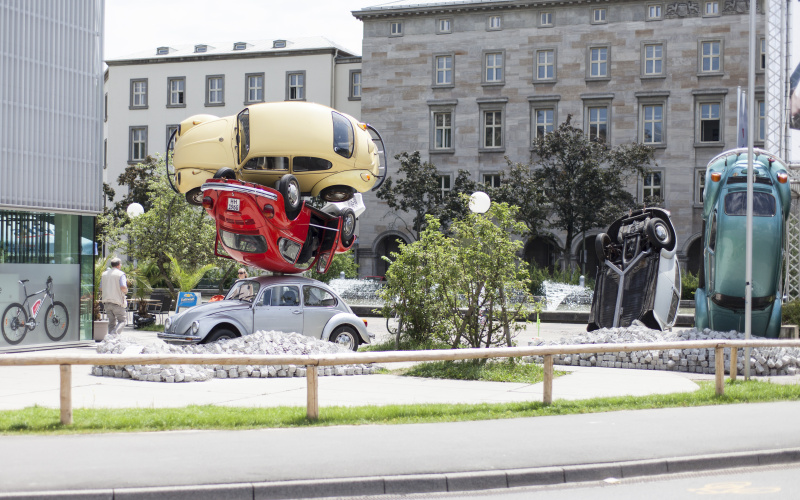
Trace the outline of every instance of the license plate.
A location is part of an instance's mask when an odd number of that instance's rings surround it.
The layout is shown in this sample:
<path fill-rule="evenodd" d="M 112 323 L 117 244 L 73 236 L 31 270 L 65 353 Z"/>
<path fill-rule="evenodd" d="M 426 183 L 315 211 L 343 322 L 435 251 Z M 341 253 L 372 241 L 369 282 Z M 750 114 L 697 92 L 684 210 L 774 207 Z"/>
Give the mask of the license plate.
<path fill-rule="evenodd" d="M 229 211 L 239 212 L 240 210 L 240 199 L 234 198 L 228 198 L 227 209 Z"/>

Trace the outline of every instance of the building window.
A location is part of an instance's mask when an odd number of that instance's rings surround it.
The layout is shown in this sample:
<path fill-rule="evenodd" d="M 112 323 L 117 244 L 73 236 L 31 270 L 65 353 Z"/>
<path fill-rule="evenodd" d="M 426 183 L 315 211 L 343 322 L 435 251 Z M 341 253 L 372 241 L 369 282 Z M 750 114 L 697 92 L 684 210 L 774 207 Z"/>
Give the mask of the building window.
<path fill-rule="evenodd" d="M 437 19 L 436 30 L 436 34 L 447 34 L 452 33 L 452 19 L 449 18 Z"/>
<path fill-rule="evenodd" d="M 451 189 L 451 176 L 448 174 L 439 176 L 440 191 L 443 196 L 447 194 Z"/>
<path fill-rule="evenodd" d="M 148 106 L 148 79 L 135 79 L 130 81 L 130 109 L 146 109 Z"/>
<path fill-rule="evenodd" d="M 107 158 L 108 150 L 107 143 L 107 139 L 104 139 L 104 143 L 103 162 L 103 168 L 107 170 Z"/>
<path fill-rule="evenodd" d="M 447 54 L 445 55 L 436 55 L 434 58 L 434 86 L 454 86 L 453 75 L 454 54 Z"/>
<path fill-rule="evenodd" d="M 166 151 L 172 150 L 174 146 L 174 141 L 173 134 L 177 132 L 179 125 L 166 125 Z"/>
<path fill-rule="evenodd" d="M 716 143 L 721 141 L 721 128 L 720 103 L 700 103 L 700 143 L 707 143 L 712 142 Z"/>
<path fill-rule="evenodd" d="M 716 74 L 722 72 L 722 42 L 718 40 L 712 40 L 708 41 L 700 41 L 700 73 L 712 73 Z"/>
<path fill-rule="evenodd" d="M 642 199 L 645 204 L 656 204 L 663 201 L 663 172 L 655 171 L 647 174 L 643 177 L 643 188 Z"/>
<path fill-rule="evenodd" d="M 108 93 L 104 93 L 104 122 L 107 122 L 108 116 Z"/>
<path fill-rule="evenodd" d="M 483 140 L 482 142 L 483 148 L 490 149 L 503 148 L 503 124 L 502 119 L 503 111 L 483 111 Z"/>
<path fill-rule="evenodd" d="M 147 127 L 130 127 L 129 138 L 129 163 L 136 163 L 144 161 L 147 155 Z"/>
<path fill-rule="evenodd" d="M 489 31 L 496 30 L 502 30 L 502 19 L 500 15 L 492 15 L 487 17 L 487 25 L 486 29 Z"/>
<path fill-rule="evenodd" d="M 213 75 L 206 77 L 206 106 L 224 106 L 224 75 Z"/>
<path fill-rule="evenodd" d="M 647 6 L 647 20 L 662 20 L 662 5 L 658 4 L 651 4 Z"/>
<path fill-rule="evenodd" d="M 186 107 L 185 94 L 185 77 L 177 77 L 175 78 L 168 78 L 168 92 L 167 107 Z"/>
<path fill-rule="evenodd" d="M 287 40 L 278 39 L 280 40 L 274 40 L 273 43 L 273 48 L 278 49 L 282 48 L 286 48 L 287 44 Z"/>
<path fill-rule="evenodd" d="M 593 47 L 589 49 L 589 78 L 608 78 L 609 47 Z"/>
<path fill-rule="evenodd" d="M 403 34 L 403 23 L 398 21 L 394 22 L 389 23 L 389 36 L 402 36 Z"/>
<path fill-rule="evenodd" d="M 541 12 L 539 18 L 540 22 L 539 26 L 542 27 L 552 27 L 553 25 L 553 14 L 550 12 Z"/>
<path fill-rule="evenodd" d="M 766 42 L 764 37 L 760 37 L 759 41 L 758 68 L 760 71 L 764 71 L 766 67 Z"/>
<path fill-rule="evenodd" d="M 349 87 L 350 88 L 349 97 L 350 100 L 360 100 L 362 91 L 362 74 L 360 70 L 350 70 Z"/>
<path fill-rule="evenodd" d="M 158 47 L 157 50 L 157 55 L 165 55 L 169 54 L 170 50 L 169 47 Z"/>
<path fill-rule="evenodd" d="M 555 49 L 545 49 L 536 51 L 536 56 L 535 65 L 536 63 L 535 79 L 540 82 L 545 81 L 554 81 L 556 78 L 555 70 L 556 66 L 555 61 Z"/>
<path fill-rule="evenodd" d="M 719 2 L 715 0 L 713 1 L 709 1 L 705 2 L 704 7 L 704 16 L 719 16 Z"/>
<path fill-rule="evenodd" d="M 287 79 L 286 100 L 305 100 L 305 71 L 300 72 L 293 72 L 287 73 Z"/>
<path fill-rule="evenodd" d="M 758 125 L 756 137 L 756 141 L 763 142 L 765 141 L 765 101 L 762 99 L 757 99 L 756 101 L 757 121 Z"/>
<path fill-rule="evenodd" d="M 587 108 L 587 132 L 588 136 L 591 141 L 604 143 L 607 142 L 608 126 L 608 107 L 604 106 L 591 106 Z"/>
<path fill-rule="evenodd" d="M 534 108 L 532 112 L 533 129 L 533 139 L 540 138 L 554 130 L 555 116 L 555 107 L 542 107 L 540 108 Z"/>
<path fill-rule="evenodd" d="M 704 196 L 705 180 L 706 168 L 700 169 L 695 169 L 695 180 L 694 187 L 695 191 L 694 202 L 697 205 L 703 205 L 704 201 Z"/>
<path fill-rule="evenodd" d="M 664 51 L 662 43 L 647 43 L 643 45 L 643 76 L 664 76 Z"/>
<path fill-rule="evenodd" d="M 197 53 L 206 53 L 208 49 L 208 46 L 206 45 L 196 45 L 195 48 L 194 52 Z"/>
<path fill-rule="evenodd" d="M 499 188 L 501 185 L 501 175 L 497 173 L 491 174 L 483 174 L 483 183 L 485 187 L 492 188 Z"/>
<path fill-rule="evenodd" d="M 504 73 L 503 69 L 504 61 L 504 52 L 488 52 L 484 54 L 484 83 L 495 84 L 504 82 Z"/>
<path fill-rule="evenodd" d="M 593 9 L 592 20 L 592 24 L 604 24 L 607 22 L 606 17 L 606 8 L 597 8 Z"/>
<path fill-rule="evenodd" d="M 233 50 L 237 51 L 241 50 L 245 50 L 247 47 L 247 43 L 243 42 L 236 42 L 235 44 L 234 42 Z"/>
<path fill-rule="evenodd" d="M 447 111 L 445 112 L 434 112 L 433 116 L 434 124 L 434 145 L 433 149 L 438 150 L 453 150 L 452 139 L 452 112 Z"/>
<path fill-rule="evenodd" d="M 265 73 L 254 73 L 252 74 L 246 74 L 246 91 L 245 93 L 246 97 L 245 104 L 264 102 L 264 83 Z"/>
<path fill-rule="evenodd" d="M 662 144 L 664 141 L 663 133 L 664 127 L 664 106 L 661 104 L 646 104 L 642 106 L 642 143 L 649 145 Z"/>

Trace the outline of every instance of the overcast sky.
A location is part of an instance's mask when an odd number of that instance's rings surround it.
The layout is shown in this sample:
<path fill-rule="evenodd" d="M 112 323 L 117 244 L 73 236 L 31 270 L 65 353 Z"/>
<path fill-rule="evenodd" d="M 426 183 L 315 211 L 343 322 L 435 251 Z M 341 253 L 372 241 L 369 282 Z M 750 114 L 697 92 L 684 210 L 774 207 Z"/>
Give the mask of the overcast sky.
<path fill-rule="evenodd" d="M 111 59 L 166 45 L 275 39 L 288 39 L 307 36 L 323 36 L 361 55 L 362 23 L 351 15 L 351 11 L 391 2 L 390 0 L 171 0 L 105 0 L 105 40 L 104 59 Z"/>

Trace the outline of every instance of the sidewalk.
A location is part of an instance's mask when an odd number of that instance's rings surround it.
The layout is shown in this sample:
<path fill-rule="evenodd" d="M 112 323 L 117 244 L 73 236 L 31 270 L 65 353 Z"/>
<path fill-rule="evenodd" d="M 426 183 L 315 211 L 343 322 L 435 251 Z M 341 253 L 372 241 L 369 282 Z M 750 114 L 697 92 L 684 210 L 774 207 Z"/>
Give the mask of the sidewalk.
<path fill-rule="evenodd" d="M 795 422 L 800 402 L 634 411 L 470 422 L 384 426 L 376 425 L 232 431 L 190 431 L 47 436 L 3 436 L 0 457 L 0 498 L 72 498 L 125 499 L 164 498 L 219 499 L 294 498 L 469 490 L 582 481 L 781 462 L 800 461 L 800 439 Z M 74 367 L 73 372 L 73 407 L 179 407 L 189 405 L 262 406 L 305 405 L 306 393 L 305 378 L 218 379 L 202 382 L 170 384 L 91 376 L 88 367 Z M 324 418 L 326 407 L 418 403 L 473 403 L 542 400 L 542 385 L 421 379 L 388 375 L 319 377 L 320 416 Z M 554 399 L 570 399 L 692 391 L 698 387 L 686 374 L 655 371 L 570 367 L 572 374 L 554 379 Z M 0 409 L 15 409 L 35 405 L 59 407 L 58 367 L 0 367 Z M 546 339 L 568 335 L 581 325 L 543 325 L 539 334 Z M 144 342 L 155 340 L 155 333 L 129 331 Z M 528 332 L 518 342 L 525 345 Z"/>

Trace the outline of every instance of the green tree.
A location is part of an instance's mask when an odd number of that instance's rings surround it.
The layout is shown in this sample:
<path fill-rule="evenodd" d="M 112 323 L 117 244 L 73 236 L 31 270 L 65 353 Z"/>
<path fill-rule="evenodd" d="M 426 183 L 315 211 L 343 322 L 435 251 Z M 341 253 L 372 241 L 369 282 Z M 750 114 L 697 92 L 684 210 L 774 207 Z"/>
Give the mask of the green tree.
<path fill-rule="evenodd" d="M 397 172 L 403 176 L 396 179 L 391 177 L 387 178 L 382 187 L 377 191 L 376 196 L 385 201 L 392 210 L 410 213 L 413 217 L 410 230 L 418 240 L 425 225 L 427 215 L 432 215 L 439 219 L 442 227 L 447 228 L 452 220 L 465 215 L 467 210 L 458 198 L 460 193 L 471 193 L 477 190 L 477 184 L 470 178 L 470 174 L 464 170 L 459 170 L 450 191 L 443 193 L 440 179 L 442 174 L 433 163 L 421 161 L 419 151 L 411 153 L 403 152 L 394 157 L 401 163 Z"/>
<path fill-rule="evenodd" d="M 542 227 L 546 222 L 549 209 L 541 182 L 529 164 L 515 163 L 505 157 L 509 167 L 508 172 L 501 172 L 501 185 L 496 188 L 489 189 L 488 193 L 493 201 L 504 203 L 518 207 L 515 218 L 527 226 L 523 236 L 533 237 L 539 234 Z"/>
<path fill-rule="evenodd" d="M 139 216 L 129 220 L 125 214 L 125 224 L 116 224 L 106 216 L 100 216 L 106 226 L 106 242 L 112 250 L 118 248 L 130 257 L 141 262 L 151 261 L 157 268 L 160 279 L 164 281 L 172 294 L 176 294 L 174 277 L 170 271 L 170 260 L 167 254 L 173 255 L 187 269 L 197 269 L 209 264 L 217 265 L 221 267 L 230 267 L 232 261 L 216 257 L 213 252 L 216 233 L 215 223 L 202 208 L 189 205 L 182 194 L 176 193 L 170 187 L 163 173 L 163 158 L 157 165 L 148 183 L 147 198 L 149 209 Z"/>
<path fill-rule="evenodd" d="M 351 279 L 358 277 L 358 266 L 353 257 L 352 252 L 348 250 L 347 252 L 334 255 L 328 270 L 326 273 L 318 273 L 313 268 L 308 270 L 305 274 L 310 278 L 327 283 L 334 279 L 339 278 L 341 272 L 344 272 L 346 278 Z"/>
<path fill-rule="evenodd" d="M 534 178 L 544 190 L 550 212 L 550 227 L 565 231 L 565 247 L 567 258 L 567 267 L 572 267 L 569 252 L 575 236 L 597 227 L 604 227 L 637 204 L 627 185 L 630 178 L 647 174 L 654 159 L 654 148 L 637 143 L 625 144 L 613 148 L 604 143 L 591 140 L 581 129 L 571 126 L 571 115 L 556 130 L 538 138 L 533 142 Z"/>

